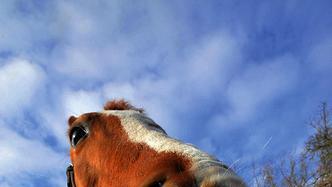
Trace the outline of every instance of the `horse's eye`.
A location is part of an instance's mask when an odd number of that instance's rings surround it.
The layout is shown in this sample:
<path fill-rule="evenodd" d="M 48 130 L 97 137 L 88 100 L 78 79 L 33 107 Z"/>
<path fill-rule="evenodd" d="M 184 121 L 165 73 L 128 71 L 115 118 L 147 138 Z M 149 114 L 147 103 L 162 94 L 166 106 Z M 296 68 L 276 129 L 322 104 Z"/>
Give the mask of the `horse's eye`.
<path fill-rule="evenodd" d="M 78 126 L 80 127 L 75 127 L 71 130 L 70 135 L 70 139 L 71 145 L 74 149 L 75 148 L 77 144 L 85 138 L 88 134 L 88 130 L 83 127 L 82 127 Z"/>
<path fill-rule="evenodd" d="M 160 180 L 156 181 L 149 185 L 149 187 L 162 187 L 165 182 L 165 179 Z"/>

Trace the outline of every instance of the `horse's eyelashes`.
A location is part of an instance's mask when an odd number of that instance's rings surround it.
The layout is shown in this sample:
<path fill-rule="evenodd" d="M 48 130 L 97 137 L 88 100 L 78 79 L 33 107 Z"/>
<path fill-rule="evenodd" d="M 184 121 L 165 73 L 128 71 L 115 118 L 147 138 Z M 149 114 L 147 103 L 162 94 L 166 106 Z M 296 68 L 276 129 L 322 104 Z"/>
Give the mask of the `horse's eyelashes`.
<path fill-rule="evenodd" d="M 87 128 L 86 130 L 84 127 L 78 126 L 80 127 L 75 127 L 71 130 L 70 137 L 71 146 L 74 148 L 76 147 L 78 143 L 84 139 L 88 134 Z"/>

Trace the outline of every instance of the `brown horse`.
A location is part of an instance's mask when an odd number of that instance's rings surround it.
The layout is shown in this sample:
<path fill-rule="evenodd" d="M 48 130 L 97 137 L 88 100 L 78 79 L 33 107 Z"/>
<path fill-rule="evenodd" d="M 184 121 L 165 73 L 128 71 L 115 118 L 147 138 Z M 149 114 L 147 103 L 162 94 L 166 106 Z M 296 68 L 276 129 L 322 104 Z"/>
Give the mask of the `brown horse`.
<path fill-rule="evenodd" d="M 71 116 L 68 121 L 69 125 L 68 135 L 71 144 L 70 153 L 72 164 L 68 171 L 69 181 L 68 186 L 85 187 L 162 187 L 198 187 L 245 186 L 243 182 L 228 168 L 219 161 L 213 157 L 191 145 L 183 143 L 168 136 L 163 129 L 152 120 L 146 116 L 142 109 L 138 109 L 123 100 L 118 101 L 109 101 L 104 107 L 104 111 L 98 112 L 86 113 L 78 117 Z"/>

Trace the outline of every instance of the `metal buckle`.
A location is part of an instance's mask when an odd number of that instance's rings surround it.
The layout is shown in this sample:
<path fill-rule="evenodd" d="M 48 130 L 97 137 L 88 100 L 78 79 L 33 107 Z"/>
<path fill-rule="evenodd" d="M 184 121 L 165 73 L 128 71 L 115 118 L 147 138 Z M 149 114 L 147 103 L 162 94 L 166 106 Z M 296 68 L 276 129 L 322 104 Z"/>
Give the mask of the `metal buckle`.
<path fill-rule="evenodd" d="M 76 187 L 74 177 L 74 169 L 72 164 L 70 164 L 67 168 L 66 172 L 67 178 L 67 187 Z"/>

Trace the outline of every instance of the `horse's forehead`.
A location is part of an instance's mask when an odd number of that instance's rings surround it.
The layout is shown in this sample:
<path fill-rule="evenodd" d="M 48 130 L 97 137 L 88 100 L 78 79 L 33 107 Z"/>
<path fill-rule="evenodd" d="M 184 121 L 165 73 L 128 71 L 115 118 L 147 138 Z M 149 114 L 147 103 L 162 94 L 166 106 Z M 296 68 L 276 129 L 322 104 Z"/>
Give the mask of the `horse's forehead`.
<path fill-rule="evenodd" d="M 102 114 L 115 116 L 120 119 L 121 123 L 122 126 L 129 136 L 135 134 L 135 135 L 139 135 L 139 133 L 142 129 L 143 128 L 148 131 L 156 131 L 160 133 L 166 134 L 166 132 L 157 124 L 150 118 L 148 117 L 144 114 L 138 111 L 134 110 L 106 110 L 101 112 Z"/>
<path fill-rule="evenodd" d="M 152 149 L 158 152 L 168 152 L 181 153 L 184 151 L 182 146 L 180 145 L 181 143 L 169 137 L 163 129 L 151 119 L 144 114 L 137 111 L 131 110 L 123 110 L 121 111 L 103 111 L 104 114 L 109 115 L 116 116 L 119 120 L 120 118 L 121 126 L 128 136 L 129 140 L 133 143 L 139 143 L 139 144 L 143 143 L 147 145 Z"/>
<path fill-rule="evenodd" d="M 125 111 L 104 111 L 104 114 L 116 116 L 120 119 L 121 125 L 124 130 L 128 136 L 129 140 L 134 143 L 143 143 L 147 145 L 152 149 L 160 153 L 163 152 L 170 152 L 182 154 L 192 147 L 186 146 L 181 142 L 176 140 L 169 137 L 164 130 L 151 119 L 144 114 L 137 111 L 131 110 Z M 185 155 L 188 156 L 190 155 Z"/>

